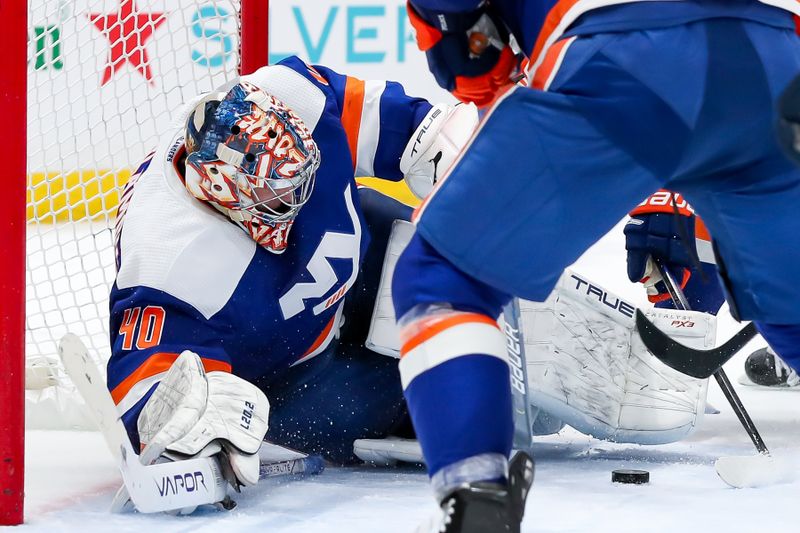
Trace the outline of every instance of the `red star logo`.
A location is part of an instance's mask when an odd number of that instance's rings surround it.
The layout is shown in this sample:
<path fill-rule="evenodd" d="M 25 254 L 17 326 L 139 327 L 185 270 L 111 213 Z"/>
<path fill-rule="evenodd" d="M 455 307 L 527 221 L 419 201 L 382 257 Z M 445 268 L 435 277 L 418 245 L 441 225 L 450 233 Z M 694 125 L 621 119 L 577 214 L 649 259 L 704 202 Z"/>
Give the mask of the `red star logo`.
<path fill-rule="evenodd" d="M 111 44 L 106 66 L 103 74 L 102 85 L 107 84 L 116 72 L 122 68 L 126 62 L 130 63 L 148 82 L 153 83 L 151 66 L 145 44 L 159 26 L 166 21 L 166 13 L 140 13 L 134 0 L 120 0 L 120 6 L 117 12 L 113 14 L 88 14 L 89 21 L 104 34 Z"/>

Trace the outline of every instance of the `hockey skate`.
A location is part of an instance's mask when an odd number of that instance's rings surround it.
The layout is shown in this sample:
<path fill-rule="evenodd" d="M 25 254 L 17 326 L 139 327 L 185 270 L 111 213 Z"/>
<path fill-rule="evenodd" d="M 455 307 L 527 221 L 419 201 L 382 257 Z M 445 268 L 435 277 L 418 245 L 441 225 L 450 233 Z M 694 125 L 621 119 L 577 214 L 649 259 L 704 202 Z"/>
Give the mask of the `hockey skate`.
<path fill-rule="evenodd" d="M 429 523 L 417 530 L 419 532 L 442 533 L 519 533 L 528 493 L 533 482 L 534 470 L 534 460 L 525 452 L 518 452 L 510 462 L 508 481 L 506 486 L 497 483 L 477 482 L 462 486 L 444 498 L 441 503 L 441 513 L 434 523 Z"/>
<path fill-rule="evenodd" d="M 795 388 L 800 390 L 800 375 L 780 359 L 770 347 L 766 347 L 755 351 L 748 356 L 745 362 L 745 372 L 749 383 L 742 381 L 745 384 L 752 384 L 766 387 L 781 388 Z"/>

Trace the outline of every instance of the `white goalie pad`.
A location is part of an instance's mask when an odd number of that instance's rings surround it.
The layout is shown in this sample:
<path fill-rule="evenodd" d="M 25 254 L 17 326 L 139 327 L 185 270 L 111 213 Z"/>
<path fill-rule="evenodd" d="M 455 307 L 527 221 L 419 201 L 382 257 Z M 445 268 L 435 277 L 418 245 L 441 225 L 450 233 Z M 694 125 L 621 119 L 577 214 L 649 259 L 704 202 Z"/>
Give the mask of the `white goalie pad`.
<path fill-rule="evenodd" d="M 548 299 L 542 303 L 520 301 L 531 402 L 582 432 L 605 440 L 650 444 L 674 442 L 688 436 L 697 425 L 704 411 L 708 380 L 700 380 L 686 376 L 664 365 L 647 351 L 635 330 L 635 307 L 578 274 L 567 269 Z M 714 346 L 716 331 L 716 317 L 699 312 L 650 309 L 645 313 L 660 329 L 683 344 L 705 350 Z"/>
<path fill-rule="evenodd" d="M 413 439 L 405 439 L 394 437 L 389 437 L 382 439 L 358 439 L 354 441 L 353 449 L 356 456 L 360 459 L 368 463 L 381 466 L 394 466 L 397 462 L 420 463 L 424 463 L 424 458 L 418 441 Z"/>
<path fill-rule="evenodd" d="M 664 365 L 647 351 L 635 330 L 635 306 L 614 295 L 580 275 L 567 269 L 548 299 L 542 303 L 520 301 L 522 333 L 527 363 L 529 398 L 532 404 L 553 418 L 562 420 L 582 432 L 601 439 L 644 444 L 656 444 L 672 442 L 685 438 L 697 425 L 704 411 L 708 381 L 688 377 Z M 388 245 L 366 346 L 377 353 L 399 358 L 400 342 L 392 303 L 391 280 L 397 260 L 414 233 L 413 224 L 396 220 Z M 699 312 L 652 309 L 645 313 L 661 329 L 673 338 L 689 346 L 705 349 L 715 346 L 716 317 Z"/>
<path fill-rule="evenodd" d="M 399 330 L 396 323 L 391 291 L 391 281 L 394 270 L 399 257 L 406 247 L 413 236 L 415 231 L 413 223 L 397 219 L 393 224 L 386 251 L 378 291 L 368 334 L 365 344 L 368 349 L 380 354 L 396 358 L 400 358 L 400 345 Z"/>

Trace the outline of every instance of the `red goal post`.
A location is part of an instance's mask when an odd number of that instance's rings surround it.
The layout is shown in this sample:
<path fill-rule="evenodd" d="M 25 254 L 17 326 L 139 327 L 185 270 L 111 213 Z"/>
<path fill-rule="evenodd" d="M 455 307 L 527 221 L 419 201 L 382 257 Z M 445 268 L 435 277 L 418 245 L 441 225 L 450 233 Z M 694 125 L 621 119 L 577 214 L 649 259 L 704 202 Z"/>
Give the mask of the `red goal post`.
<path fill-rule="evenodd" d="M 0 19 L 6 22 L 0 37 L 0 111 L 4 126 L 0 131 L 0 145 L 3 149 L 2 182 L 2 204 L 0 208 L 0 526 L 19 524 L 23 521 L 26 335 L 31 336 L 30 314 L 26 315 L 26 306 L 37 295 L 26 297 L 26 260 L 33 262 L 25 251 L 34 223 L 58 226 L 74 223 L 80 210 L 94 225 L 100 220 L 103 233 L 112 233 L 114 205 L 108 205 L 124 184 L 119 178 L 129 170 L 119 169 L 119 154 L 95 165 L 90 174 L 80 166 L 33 169 L 32 153 L 27 132 L 36 133 L 31 124 L 64 116 L 73 117 L 76 111 L 57 108 L 52 117 L 39 117 L 37 111 L 42 94 L 30 79 L 48 68 L 63 71 L 85 60 L 90 71 L 96 58 L 77 54 L 62 61 L 61 55 L 69 37 L 61 26 L 37 25 L 32 13 L 36 7 L 70 28 L 79 27 L 86 42 L 76 41 L 75 49 L 91 47 L 94 39 L 106 39 L 104 45 L 127 47 L 122 65 L 109 52 L 108 77 L 128 76 L 140 91 L 156 91 L 157 81 L 151 80 L 150 67 L 159 61 L 140 54 L 144 49 L 142 44 L 114 43 L 112 36 L 140 31 L 155 33 L 162 19 L 171 18 L 168 25 L 187 25 L 185 34 L 193 38 L 189 27 L 198 20 L 180 16 L 181 7 L 194 0 L 81 0 L 55 3 L 49 0 L 0 0 Z M 268 0 L 196 0 L 196 15 L 203 9 L 235 14 L 238 31 L 238 64 L 240 72 L 249 73 L 268 62 Z M 59 291 L 71 290 L 68 278 L 63 286 L 50 280 L 57 294 L 48 296 L 57 308 L 37 321 L 38 334 L 52 325 L 53 316 L 64 316 Z M 60 191 L 58 216 L 48 211 L 45 223 L 36 218 L 41 205 L 53 191 Z M 91 212 L 87 195 L 110 180 L 112 185 L 106 196 L 92 198 L 93 205 L 102 205 L 103 213 Z M 220 23 L 193 31 L 219 41 Z M 54 246 L 73 246 L 61 237 L 43 242 L 43 256 Z M 125 111 L 138 117 L 154 106 L 137 103 Z M 64 196 L 77 196 L 84 198 L 86 205 L 64 207 Z M 169 37 L 162 36 L 154 46 L 159 55 L 168 53 Z M 78 72 L 79 84 L 62 88 L 65 92 L 86 86 L 85 69 Z M 130 160 L 125 160 L 121 166 L 136 166 L 141 155 L 132 150 Z M 85 154 L 64 153 L 66 159 L 85 160 Z M 96 294 L 102 293 L 107 280 L 89 288 Z M 190 87 L 170 88 L 170 97 L 174 99 L 174 92 L 189 91 Z M 143 43 L 150 37 L 143 34 L 128 42 Z M 152 12 L 142 25 L 136 17 L 145 12 Z M 38 170 L 39 185 L 32 185 L 33 170 Z M 97 183 L 82 183 L 83 175 L 90 175 Z M 114 250 L 98 249 L 93 251 L 105 257 Z M 182 52 L 179 61 L 197 61 Z M 68 325 L 59 323 L 53 338 Z M 125 143 L 138 133 L 126 131 Z M 150 142 L 152 135 L 142 135 L 142 144 Z M 28 271 L 27 290 L 31 293 L 31 275 Z M 95 108 L 84 104 L 87 116 Z M 139 63 L 129 61 L 130 57 L 139 58 Z M 104 19 L 95 13 L 110 14 Z M 173 68 L 177 52 L 168 69 Z M 166 86 L 160 96 L 169 93 Z M 82 149 L 76 141 L 76 152 Z M 146 80 L 136 78 L 147 74 Z"/>
<path fill-rule="evenodd" d="M 23 517 L 24 458 L 24 361 L 25 277 L 25 224 L 26 152 L 27 0 L 0 0 L 0 20 L 6 21 L 6 27 L 0 34 L 0 111 L 5 126 L 0 136 L 3 152 L 3 201 L 0 210 L 0 318 L 0 525 L 21 524 Z"/>

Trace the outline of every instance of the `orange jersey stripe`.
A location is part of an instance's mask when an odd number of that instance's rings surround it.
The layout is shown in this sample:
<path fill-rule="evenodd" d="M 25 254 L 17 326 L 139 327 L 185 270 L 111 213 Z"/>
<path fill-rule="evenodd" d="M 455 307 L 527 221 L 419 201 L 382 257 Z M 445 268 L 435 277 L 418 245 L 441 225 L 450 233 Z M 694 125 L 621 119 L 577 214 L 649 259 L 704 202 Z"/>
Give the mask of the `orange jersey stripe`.
<path fill-rule="evenodd" d="M 544 90 L 547 83 L 559 63 L 558 60 L 564 47 L 576 39 L 574 37 L 561 40 L 557 42 L 547 51 L 542 63 L 536 71 L 531 86 L 536 89 Z"/>
<path fill-rule="evenodd" d="M 334 322 L 336 318 L 336 313 L 334 315 L 317 338 L 309 349 L 298 359 L 302 359 L 313 352 L 320 347 L 327 338 L 333 326 Z"/>
<path fill-rule="evenodd" d="M 475 313 L 455 313 L 444 318 L 436 317 L 437 316 L 424 318 L 411 324 L 412 329 L 422 329 L 403 343 L 401 350 L 401 358 L 415 348 L 424 342 L 445 330 L 455 326 L 467 323 L 482 323 L 491 325 L 499 329 L 496 321 L 486 315 Z"/>
<path fill-rule="evenodd" d="M 533 50 L 530 57 L 531 64 L 535 65 L 539 56 L 543 51 L 546 43 L 549 38 L 556 30 L 564 15 L 580 0 L 560 0 L 554 5 L 548 13 L 543 24 Z"/>
<path fill-rule="evenodd" d="M 136 383 L 160 373 L 168 371 L 179 355 L 178 353 L 162 352 L 158 352 L 153 354 L 146 360 L 132 373 L 111 391 L 112 398 L 117 405 L 121 402 Z M 229 363 L 212 359 L 200 358 L 206 371 L 206 372 L 217 371 L 231 372 L 232 369 Z"/>
<path fill-rule="evenodd" d="M 348 141 L 354 169 L 356 168 L 357 162 L 357 152 L 360 126 L 364 101 L 365 89 L 365 82 L 359 79 L 347 76 L 341 119 Z"/>

